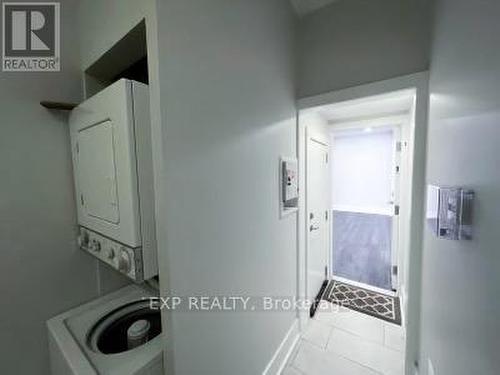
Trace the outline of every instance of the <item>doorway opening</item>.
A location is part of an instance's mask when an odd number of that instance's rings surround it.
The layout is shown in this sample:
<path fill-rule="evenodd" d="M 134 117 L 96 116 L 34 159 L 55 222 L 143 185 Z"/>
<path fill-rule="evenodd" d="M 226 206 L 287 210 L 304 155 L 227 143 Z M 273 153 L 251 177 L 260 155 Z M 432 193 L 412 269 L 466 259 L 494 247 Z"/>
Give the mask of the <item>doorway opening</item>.
<path fill-rule="evenodd" d="M 415 90 L 408 89 L 318 106 L 301 112 L 301 122 L 305 123 L 306 195 L 306 218 L 308 294 L 312 296 L 319 291 L 323 281 L 332 279 L 358 287 L 392 296 L 403 294 L 405 272 L 408 265 L 409 219 L 411 193 L 412 157 L 412 127 L 414 115 Z"/>
<path fill-rule="evenodd" d="M 413 324 L 418 298 L 417 284 L 420 273 L 420 261 L 417 253 L 421 239 L 422 205 L 424 191 L 423 162 L 425 152 L 426 90 L 427 75 L 416 74 L 343 90 L 301 100 L 298 120 L 299 189 L 303 193 L 299 199 L 299 246 L 299 294 L 313 302 L 317 297 L 322 300 L 313 318 L 308 319 L 299 313 L 303 340 L 297 352 L 313 350 L 305 343 L 321 344 L 324 350 L 316 353 L 329 362 L 333 353 L 384 374 L 391 367 L 401 373 L 412 364 L 415 342 L 418 338 Z M 360 345 L 368 349 L 363 352 L 345 352 L 346 345 L 352 347 Z M 391 360 L 370 361 L 389 355 Z M 409 293 L 415 296 L 409 309 Z"/>
<path fill-rule="evenodd" d="M 331 221 L 332 239 L 330 246 L 332 265 L 332 278 L 372 290 L 385 292 L 390 294 L 397 291 L 399 236 L 400 191 L 401 156 L 404 152 L 401 139 L 401 128 L 396 119 L 387 118 L 387 125 L 369 126 L 366 121 L 358 126 L 355 122 L 346 126 L 341 123 L 334 123 L 331 132 Z"/>

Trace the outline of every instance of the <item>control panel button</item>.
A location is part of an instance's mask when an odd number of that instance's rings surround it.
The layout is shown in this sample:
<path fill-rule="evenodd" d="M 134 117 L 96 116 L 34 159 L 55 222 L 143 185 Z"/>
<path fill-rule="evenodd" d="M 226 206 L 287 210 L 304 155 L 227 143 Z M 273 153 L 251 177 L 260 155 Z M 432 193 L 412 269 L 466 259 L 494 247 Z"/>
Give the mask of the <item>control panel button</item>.
<path fill-rule="evenodd" d="M 101 249 L 101 244 L 97 239 L 93 239 L 91 242 L 90 249 L 96 252 L 99 252 Z"/>
<path fill-rule="evenodd" d="M 113 260 L 115 257 L 115 252 L 114 248 L 109 248 L 106 255 L 109 260 Z"/>
<path fill-rule="evenodd" d="M 130 272 L 131 268 L 131 258 L 129 254 L 126 250 L 122 248 L 120 252 L 120 254 L 118 258 L 118 268 L 121 272 L 126 273 Z"/>
<path fill-rule="evenodd" d="M 89 243 L 89 235 L 87 231 L 83 230 L 82 230 L 79 235 L 77 240 L 80 247 L 84 248 L 88 247 Z"/>

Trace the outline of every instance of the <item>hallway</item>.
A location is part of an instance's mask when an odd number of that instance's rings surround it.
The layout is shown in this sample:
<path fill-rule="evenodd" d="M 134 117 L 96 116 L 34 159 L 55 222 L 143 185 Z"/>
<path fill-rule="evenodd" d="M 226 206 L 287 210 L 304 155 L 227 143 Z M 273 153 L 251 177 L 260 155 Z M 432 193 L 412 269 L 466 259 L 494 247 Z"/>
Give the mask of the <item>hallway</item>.
<path fill-rule="evenodd" d="M 327 374 L 342 375 L 403 375 L 404 361 L 404 333 L 401 327 L 366 315 L 328 303 L 323 301 L 321 306 L 316 315 L 310 322 L 305 333 L 301 338 L 282 375 L 323 375 Z"/>

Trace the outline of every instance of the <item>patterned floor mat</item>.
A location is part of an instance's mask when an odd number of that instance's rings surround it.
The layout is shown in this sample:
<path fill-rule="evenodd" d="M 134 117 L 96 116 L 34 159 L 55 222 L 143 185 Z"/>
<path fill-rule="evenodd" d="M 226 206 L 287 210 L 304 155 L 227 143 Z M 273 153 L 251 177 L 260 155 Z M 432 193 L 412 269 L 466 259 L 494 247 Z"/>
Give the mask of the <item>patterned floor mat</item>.
<path fill-rule="evenodd" d="M 328 301 L 381 319 L 396 324 L 401 325 L 401 314 L 399 298 L 390 296 L 372 291 L 334 280 L 331 280 L 328 285 L 324 294 L 323 299 Z"/>

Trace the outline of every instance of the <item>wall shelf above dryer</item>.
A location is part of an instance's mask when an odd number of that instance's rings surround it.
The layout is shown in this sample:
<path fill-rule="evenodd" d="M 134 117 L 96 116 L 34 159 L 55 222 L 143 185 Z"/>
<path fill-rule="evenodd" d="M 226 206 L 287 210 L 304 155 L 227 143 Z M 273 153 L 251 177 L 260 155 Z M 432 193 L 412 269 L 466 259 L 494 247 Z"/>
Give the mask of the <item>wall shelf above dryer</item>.
<path fill-rule="evenodd" d="M 78 104 L 74 103 L 63 102 L 49 101 L 40 101 L 40 105 L 48 109 L 55 110 L 64 110 L 69 111 L 75 108 Z"/>

